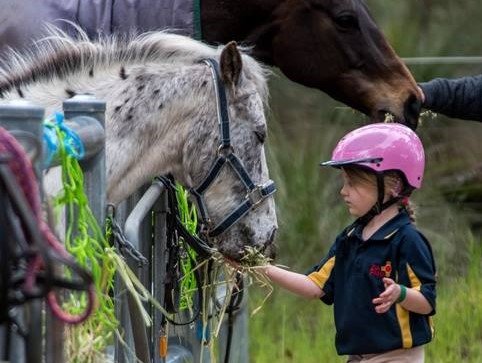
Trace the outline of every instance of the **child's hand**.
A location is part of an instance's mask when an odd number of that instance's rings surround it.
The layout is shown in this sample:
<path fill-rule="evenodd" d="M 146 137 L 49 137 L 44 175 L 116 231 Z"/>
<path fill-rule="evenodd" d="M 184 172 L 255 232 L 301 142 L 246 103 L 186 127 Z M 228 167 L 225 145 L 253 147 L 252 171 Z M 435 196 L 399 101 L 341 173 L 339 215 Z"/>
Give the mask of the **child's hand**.
<path fill-rule="evenodd" d="M 371 301 L 376 305 L 375 309 L 377 313 L 383 313 L 387 312 L 390 308 L 392 304 L 396 302 L 400 295 L 401 290 L 399 285 L 395 283 L 392 279 L 388 278 L 383 278 L 384 285 L 385 287 L 385 291 L 381 293 L 378 297 Z"/>

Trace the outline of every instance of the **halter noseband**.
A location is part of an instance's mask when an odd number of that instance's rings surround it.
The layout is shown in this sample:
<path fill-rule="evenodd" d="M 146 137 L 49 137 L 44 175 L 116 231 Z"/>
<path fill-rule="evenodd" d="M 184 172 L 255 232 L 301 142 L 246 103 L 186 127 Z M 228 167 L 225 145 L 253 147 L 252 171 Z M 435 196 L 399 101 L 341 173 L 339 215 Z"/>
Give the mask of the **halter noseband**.
<path fill-rule="evenodd" d="M 201 216 L 208 237 L 215 237 L 220 235 L 230 228 L 246 214 L 255 208 L 267 198 L 273 194 L 276 190 L 274 182 L 270 180 L 263 184 L 255 184 L 252 180 L 239 158 L 236 156 L 230 140 L 230 130 L 228 106 L 225 89 L 224 85 L 219 75 L 219 64 L 213 59 L 207 59 L 202 61 L 207 64 L 211 70 L 216 96 L 217 114 L 220 136 L 220 143 L 217 153 L 217 158 L 206 176 L 199 186 L 190 190 L 191 194 L 195 197 Z M 238 177 L 243 183 L 247 191 L 244 201 L 220 222 L 216 225 L 212 227 L 212 222 L 209 217 L 204 199 L 204 194 L 217 177 L 225 164 L 229 165 L 236 173 Z"/>

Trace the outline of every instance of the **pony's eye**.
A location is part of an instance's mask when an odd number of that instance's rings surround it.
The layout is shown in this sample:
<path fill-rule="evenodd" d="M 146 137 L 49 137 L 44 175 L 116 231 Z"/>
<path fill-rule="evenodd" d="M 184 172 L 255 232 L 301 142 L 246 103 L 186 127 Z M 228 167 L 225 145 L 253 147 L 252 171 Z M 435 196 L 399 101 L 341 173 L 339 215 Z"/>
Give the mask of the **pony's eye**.
<path fill-rule="evenodd" d="M 341 28 L 345 30 L 349 30 L 358 29 L 359 27 L 358 21 L 356 17 L 352 15 L 346 14 L 342 14 L 344 15 L 337 16 L 334 20 L 337 25 Z"/>
<path fill-rule="evenodd" d="M 262 131 L 254 131 L 254 133 L 258 141 L 262 144 L 265 142 L 266 136 L 266 132 Z"/>

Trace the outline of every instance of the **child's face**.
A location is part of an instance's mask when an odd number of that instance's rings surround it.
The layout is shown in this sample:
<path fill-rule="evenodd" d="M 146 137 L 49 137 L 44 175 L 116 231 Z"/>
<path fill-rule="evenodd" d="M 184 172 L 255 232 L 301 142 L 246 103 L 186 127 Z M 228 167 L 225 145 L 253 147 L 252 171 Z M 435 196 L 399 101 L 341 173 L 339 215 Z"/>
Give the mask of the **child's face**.
<path fill-rule="evenodd" d="M 356 180 L 352 178 L 342 169 L 343 186 L 340 193 L 349 210 L 349 213 L 353 216 L 360 217 L 366 214 L 373 206 L 377 201 L 378 196 L 376 186 L 375 176 L 367 175 L 369 178 L 373 177 L 373 180 L 360 180 L 358 177 Z"/>

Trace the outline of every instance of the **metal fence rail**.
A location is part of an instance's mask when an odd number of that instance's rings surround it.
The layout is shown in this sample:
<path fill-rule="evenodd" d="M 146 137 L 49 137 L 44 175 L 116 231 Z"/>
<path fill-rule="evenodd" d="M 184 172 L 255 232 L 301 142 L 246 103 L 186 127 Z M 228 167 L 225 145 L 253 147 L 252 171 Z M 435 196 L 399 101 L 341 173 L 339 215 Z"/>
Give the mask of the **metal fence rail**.
<path fill-rule="evenodd" d="M 401 58 L 405 63 L 411 65 L 425 65 L 446 64 L 460 64 L 458 65 L 467 64 L 482 64 L 482 56 L 447 56 L 443 57 L 407 57 Z"/>

